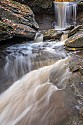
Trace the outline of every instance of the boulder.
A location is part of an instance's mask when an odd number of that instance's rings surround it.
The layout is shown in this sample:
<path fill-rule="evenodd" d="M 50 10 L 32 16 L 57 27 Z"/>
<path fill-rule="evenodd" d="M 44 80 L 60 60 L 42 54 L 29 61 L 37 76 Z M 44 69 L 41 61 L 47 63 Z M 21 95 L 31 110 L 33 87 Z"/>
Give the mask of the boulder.
<path fill-rule="evenodd" d="M 71 37 L 70 38 L 66 40 L 65 45 L 67 49 L 70 48 L 71 50 L 83 49 L 83 32 L 80 32 L 76 34 Z M 74 49 L 72 49 L 72 48 L 73 48 Z"/>
<path fill-rule="evenodd" d="M 38 28 L 39 28 L 37 23 L 36 22 L 34 18 L 34 15 L 31 9 L 27 6 L 16 2 L 11 0 L 1 0 L 0 3 L 0 19 L 2 23 L 6 26 L 5 29 L 7 32 L 8 37 L 12 35 L 11 34 L 14 36 L 15 34 L 15 36 L 19 36 L 28 38 L 33 39 Z M 10 32 L 8 32 L 8 28 L 11 27 Z M 2 30 L 1 32 L 0 30 L 0 34 L 3 34 Z M 7 38 L 6 36 L 5 38 Z"/>
<path fill-rule="evenodd" d="M 44 40 L 53 39 L 60 39 L 62 34 L 64 33 L 61 31 L 57 31 L 54 29 L 50 29 L 48 30 L 42 30 L 41 33 L 43 34 Z"/>
<path fill-rule="evenodd" d="M 23 3 L 30 6 L 32 9 L 34 13 L 39 13 L 37 14 L 44 13 L 49 13 L 47 12 L 52 13 L 53 11 L 53 0 L 14 0 L 22 3 Z"/>

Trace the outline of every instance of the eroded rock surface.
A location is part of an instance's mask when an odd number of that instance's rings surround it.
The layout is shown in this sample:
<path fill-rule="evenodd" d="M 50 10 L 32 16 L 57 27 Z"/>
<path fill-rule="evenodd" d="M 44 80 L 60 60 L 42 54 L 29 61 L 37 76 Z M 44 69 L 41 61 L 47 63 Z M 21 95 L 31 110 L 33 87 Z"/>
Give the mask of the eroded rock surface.
<path fill-rule="evenodd" d="M 3 23 L 5 26 L 5 30 L 7 31 L 6 34 L 8 34 L 9 37 L 11 35 L 11 31 L 13 36 L 14 36 L 14 35 L 28 38 L 33 39 L 37 29 L 39 28 L 37 23 L 36 22 L 34 18 L 34 15 L 31 9 L 27 6 L 16 2 L 11 0 L 1 0 L 0 3 L 0 19 L 2 23 L 1 24 Z M 2 27 L 4 26 L 1 26 L 0 31 L 1 34 L 3 34 Z M 11 27 L 10 32 L 8 32 L 8 27 Z M 3 38 L 2 38 L 0 39 L 5 39 Z M 7 37 L 6 38 L 7 40 Z"/>
<path fill-rule="evenodd" d="M 13 36 L 12 32 L 13 30 L 11 26 L 9 26 L 5 23 L 1 21 L 0 22 L 0 41 L 5 40 L 9 38 L 12 38 Z"/>

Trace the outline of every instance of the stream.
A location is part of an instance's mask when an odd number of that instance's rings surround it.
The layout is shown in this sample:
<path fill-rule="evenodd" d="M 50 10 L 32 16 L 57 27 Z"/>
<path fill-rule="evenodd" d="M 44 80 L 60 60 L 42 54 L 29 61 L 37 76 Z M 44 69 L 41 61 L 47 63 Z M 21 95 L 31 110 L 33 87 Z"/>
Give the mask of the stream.
<path fill-rule="evenodd" d="M 73 100 L 72 95 L 72 91 L 69 86 L 69 90 L 67 90 L 67 84 L 70 84 L 68 80 L 72 77 L 72 73 L 69 68 L 69 63 L 73 57 L 77 56 L 76 57 L 80 59 L 81 55 L 80 51 L 76 51 L 72 52 L 66 50 L 64 45 L 66 38 L 67 40 L 67 35 L 62 35 L 61 40 L 57 40 L 53 41 L 51 40 L 43 41 L 42 35 L 38 35 L 40 34 L 38 32 L 34 40 L 29 42 L 27 41 L 22 43 L 11 45 L 6 45 L 2 47 L 0 54 L 0 92 L 5 91 L 5 92 L 1 94 L 0 99 L 0 110 L 1 114 L 0 119 L 0 124 L 7 125 L 28 125 L 41 125 L 62 125 L 62 121 L 64 121 L 63 124 L 64 125 L 65 123 L 64 119 L 70 115 L 71 117 L 72 111 L 73 111 L 80 107 L 77 103 L 72 106 L 71 107 L 70 99 L 71 97 L 71 103 Z M 81 78 L 80 76 L 80 80 L 82 80 Z M 39 40 L 40 42 L 37 41 Z M 81 82 L 80 83 L 82 86 Z M 81 102 L 80 105 L 82 104 Z"/>
<path fill-rule="evenodd" d="M 18 44 L 10 46 L 3 48 L 1 53 L 0 56 L 1 57 L 0 60 L 1 63 L 0 64 L 1 71 L 0 74 L 1 72 L 0 78 L 1 76 L 0 84 L 4 85 L 6 81 L 6 85 L 8 80 L 9 83 L 9 81 L 13 82 L 19 79 L 20 77 L 34 69 L 38 69 L 39 67 L 43 67 L 43 66 L 52 64 L 58 60 L 66 57 L 67 56 L 67 52 L 62 48 L 64 48 L 63 45 L 60 45 L 59 46 L 59 42 L 48 42 L 32 43 L 27 43 L 27 42 L 23 44 Z M 62 42 L 60 43 L 61 44 L 62 44 Z"/>
<path fill-rule="evenodd" d="M 74 54 L 76 52 L 69 52 L 65 50 L 64 42 L 65 34 L 64 37 L 62 35 L 62 41 L 57 40 L 53 41 L 48 40 L 48 41 L 41 42 L 37 43 L 33 43 L 33 41 L 27 42 L 22 43 L 13 45 L 7 45 L 4 47 L 0 47 L 2 48 L 0 54 L 0 82 L 1 88 L 0 86 L 0 91 L 2 91 L 7 88 L 14 82 L 20 78 L 27 73 L 35 69 L 53 64 L 57 61 L 61 59 L 63 59 Z"/>
<path fill-rule="evenodd" d="M 83 42 L 83 28 L 82 24 L 76 27 L 77 3 L 78 2 L 54 2 L 55 14 L 55 21 L 53 24 L 55 29 L 50 29 L 47 27 L 51 27 L 49 19 L 52 18 L 45 18 L 43 23 L 38 17 L 38 19 L 41 25 L 40 31 L 38 31 L 39 26 L 35 21 L 33 12 L 26 6 L 19 3 L 18 6 L 15 1 L 5 0 L 0 2 L 3 13 L 1 13 L 1 31 L 3 31 L 1 35 L 1 41 L 0 52 L 0 125 L 83 125 Z M 3 44 L 3 40 L 6 42 L 6 44 Z M 9 40 L 5 40 L 7 36 Z M 8 27 L 8 30 L 4 29 Z M 42 17 L 39 15 L 40 19 Z M 15 17 L 15 22 L 14 20 Z"/>
<path fill-rule="evenodd" d="M 68 66 L 70 60 L 71 60 L 70 56 L 76 55 L 76 52 L 70 53 L 72 52 L 67 52 L 64 47 L 64 41 L 60 41 L 56 40 L 57 41 L 50 41 L 41 42 L 37 43 L 29 42 L 7 46 L 2 49 L 0 55 L 0 74 L 0 91 L 2 91 L 6 89 L 5 93 L 0 96 L 0 100 L 2 100 L 0 103 L 0 110 L 4 116 L 0 118 L 0 124 L 3 123 L 3 125 L 27 125 L 28 122 L 28 125 L 55 125 L 62 124 L 61 122 L 68 114 L 67 110 L 70 110 L 69 105 L 67 109 L 66 105 L 69 103 L 67 102 L 65 106 L 64 97 L 64 90 L 68 81 L 72 74 L 69 69 Z M 9 86 L 14 82 L 14 83 L 10 88 Z M 8 122 L 11 117 L 11 121 L 10 123 Z M 3 111 L 4 107 L 5 105 L 5 112 Z"/>

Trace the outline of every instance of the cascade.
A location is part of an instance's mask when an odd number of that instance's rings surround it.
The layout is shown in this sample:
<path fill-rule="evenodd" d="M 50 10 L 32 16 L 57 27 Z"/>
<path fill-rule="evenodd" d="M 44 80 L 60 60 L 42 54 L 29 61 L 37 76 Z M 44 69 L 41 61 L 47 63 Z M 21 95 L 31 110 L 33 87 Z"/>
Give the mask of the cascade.
<path fill-rule="evenodd" d="M 2 75 L 0 79 L 1 79 L 1 83 L 9 81 L 8 82 L 8 84 L 10 80 L 13 82 L 17 80 L 27 73 L 35 69 L 38 69 L 39 67 L 43 67 L 43 66 L 52 64 L 56 62 L 58 60 L 66 57 L 67 55 L 67 54 L 62 48 L 62 47 L 64 43 L 59 41 L 57 42 L 54 41 L 50 42 L 42 42 L 43 37 L 38 33 L 35 38 L 36 43 L 27 43 L 18 45 L 17 43 L 17 45 L 13 45 L 9 47 L 6 48 L 6 52 L 7 54 L 4 61 L 5 62 L 4 66 L 2 70 Z M 38 43 L 38 38 L 41 42 Z M 65 39 L 64 37 L 63 39 Z M 4 78 L 4 82 L 3 80 Z"/>
<path fill-rule="evenodd" d="M 55 26 L 54 26 L 56 30 L 63 30 L 67 28 L 69 26 L 73 24 L 74 26 L 76 23 L 76 15 L 77 3 L 75 2 L 58 2 L 54 1 L 55 16 L 55 21 L 56 19 L 55 24 Z"/>
<path fill-rule="evenodd" d="M 66 102 L 65 98 L 68 98 L 70 103 L 71 102 L 71 98 L 67 96 L 66 91 L 66 87 L 67 88 L 69 84 L 72 90 L 75 83 L 71 84 L 70 81 L 72 82 L 71 78 L 75 72 L 73 74 L 70 70 L 70 65 L 71 61 L 72 61 L 70 57 L 71 53 L 67 53 L 64 49 L 65 40 L 68 38 L 68 33 L 67 31 L 63 31 L 64 34 L 61 36 L 61 40 L 49 40 L 43 42 L 43 33 L 42 35 L 40 31 L 38 33 L 37 31 L 35 38 L 34 37 L 34 42 L 32 41 L 21 44 L 16 44 L 5 48 L 4 61 L 3 67 L 0 67 L 1 72 L 0 77 L 0 83 L 5 84 L 5 86 L 7 86 L 7 82 L 12 84 L 11 86 L 0 95 L 0 125 L 60 125 L 65 124 L 61 122 L 68 118 L 68 117 L 71 112 L 71 106 L 75 111 L 75 107 L 73 105 Z M 55 29 L 58 30 L 64 30 L 64 29 L 72 24 L 76 25 L 76 13 L 77 3 L 73 2 L 70 2 L 70 0 L 62 0 L 65 2 L 61 2 L 61 0 L 57 0 L 54 2 L 55 10 L 56 22 Z M 77 100 L 76 96 L 76 92 L 74 96 Z M 74 104 L 74 100 L 73 99 L 73 104 L 78 107 L 78 106 Z"/>
<path fill-rule="evenodd" d="M 64 101 L 64 95 L 63 91 L 72 73 L 69 71 L 68 66 L 68 65 L 70 58 L 66 58 L 58 61 L 54 64 L 49 66 L 46 66 L 37 70 L 32 71 L 28 73 L 19 80 L 15 82 L 12 86 L 1 95 L 0 96 L 0 125 L 2 124 L 5 125 L 39 125 L 57 125 L 57 123 L 59 123 L 66 117 L 67 113 L 66 107 Z"/>

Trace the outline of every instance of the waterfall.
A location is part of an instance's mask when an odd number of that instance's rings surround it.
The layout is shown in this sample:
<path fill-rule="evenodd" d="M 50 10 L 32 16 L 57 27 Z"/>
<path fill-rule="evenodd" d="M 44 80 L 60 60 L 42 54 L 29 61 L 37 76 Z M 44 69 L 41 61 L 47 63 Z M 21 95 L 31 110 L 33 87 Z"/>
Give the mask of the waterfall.
<path fill-rule="evenodd" d="M 34 42 L 43 42 L 43 34 L 41 32 L 37 32 L 34 39 Z"/>
<path fill-rule="evenodd" d="M 68 37 L 68 33 L 66 32 L 65 31 L 63 35 L 62 33 L 61 40 L 62 41 L 65 43 L 65 39 L 66 41 Z"/>
<path fill-rule="evenodd" d="M 4 66 L 2 70 L 2 74 L 1 74 L 2 76 L 0 77 L 1 81 L 1 84 L 5 84 L 5 82 L 9 84 L 9 80 L 11 82 L 10 84 L 15 81 L 17 80 L 27 73 L 35 69 L 37 69 L 44 66 L 49 65 L 54 63 L 58 60 L 66 57 L 67 55 L 66 51 L 63 49 L 62 48 L 62 47 L 64 43 L 59 42 L 61 41 L 43 42 L 42 41 L 38 43 L 28 43 L 13 45 L 4 49 L 7 49 L 5 50 L 6 52 L 4 53 L 7 53 L 5 58 L 4 61 L 5 62 Z M 39 39 L 43 40 L 42 39 L 42 34 Z M 39 38 L 36 35 L 37 39 Z"/>
<path fill-rule="evenodd" d="M 0 125 L 58 125 L 69 113 L 66 107 L 64 100 L 64 93 L 63 88 L 65 89 L 67 83 L 71 75 L 71 73 L 68 68 L 68 65 L 70 58 L 66 58 L 58 61 L 54 64 L 49 66 L 46 66 L 37 70 L 34 70 L 28 73 L 19 80 L 14 83 L 10 88 L 0 95 Z"/>
<path fill-rule="evenodd" d="M 73 4 L 73 23 L 76 24 L 76 20 L 77 10 L 77 4 Z"/>
<path fill-rule="evenodd" d="M 14 58 L 13 55 L 10 56 L 12 57 L 8 56 L 6 58 L 6 64 L 4 68 L 4 72 L 6 76 L 6 77 L 10 77 L 8 76 L 12 77 L 13 81 L 17 80 L 20 76 L 22 76 L 28 72 L 31 71 L 31 67 L 32 65 L 31 60 L 32 62 L 32 56 L 31 55 L 27 55 L 27 57 L 22 55 L 18 55 L 20 56 L 16 55 Z"/>
<path fill-rule="evenodd" d="M 72 24 L 76 24 L 76 13 L 77 3 L 73 2 L 54 2 L 55 14 L 56 21 L 55 25 L 55 29 L 58 30 L 63 30 L 68 27 L 68 26 Z"/>

